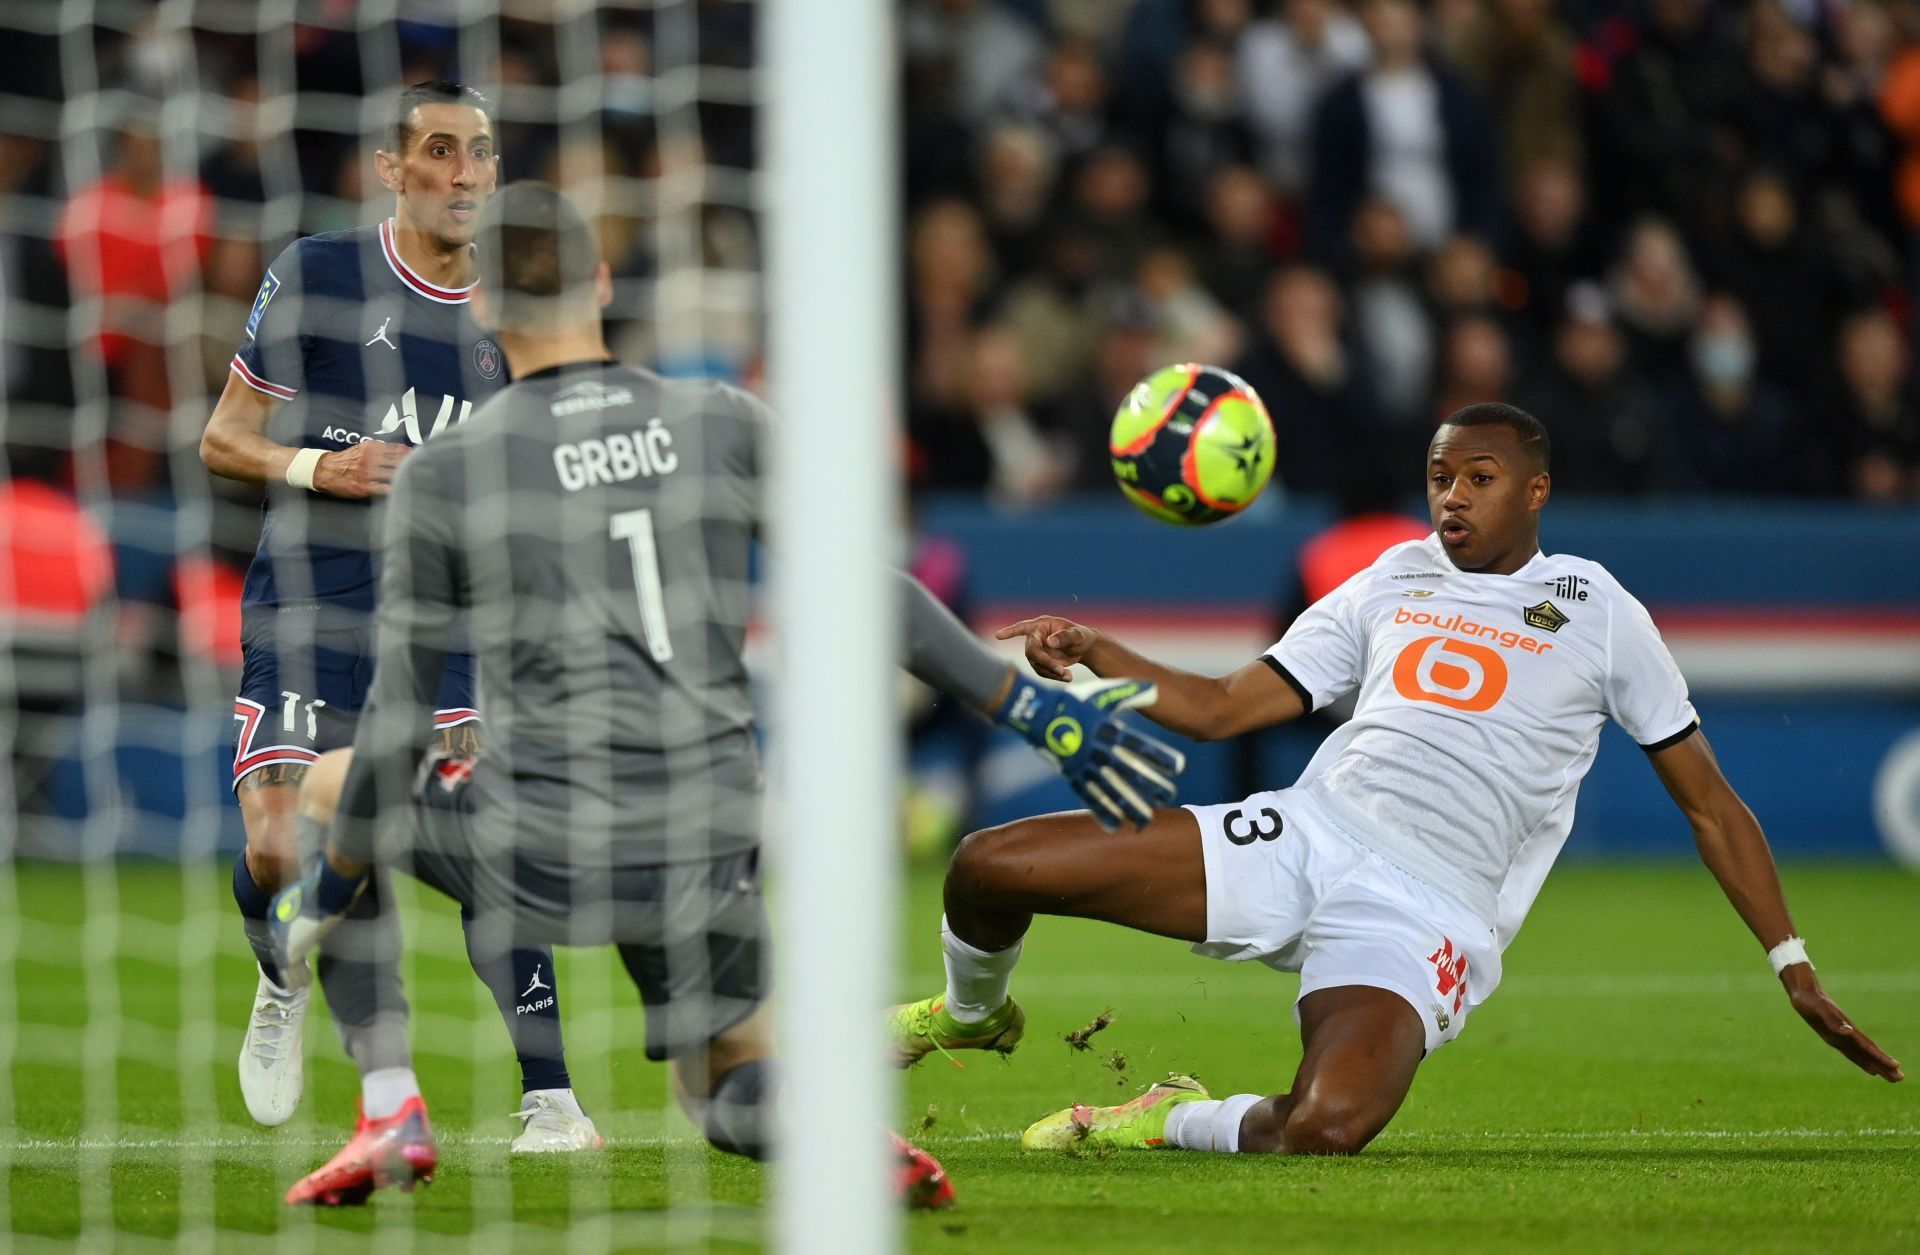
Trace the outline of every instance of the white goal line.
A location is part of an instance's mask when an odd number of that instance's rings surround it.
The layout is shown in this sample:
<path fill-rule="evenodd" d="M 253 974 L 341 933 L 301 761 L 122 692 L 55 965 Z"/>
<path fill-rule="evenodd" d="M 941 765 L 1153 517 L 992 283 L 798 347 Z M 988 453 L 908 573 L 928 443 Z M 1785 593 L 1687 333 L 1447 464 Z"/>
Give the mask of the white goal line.
<path fill-rule="evenodd" d="M 1594 974 L 1520 974 L 1504 977 L 1494 995 L 1504 1000 L 1527 996 L 1545 997 L 1743 993 L 1778 989 L 1779 980 L 1763 971 L 1738 975 L 1700 973 Z M 1015 977 L 1016 993 L 1027 991 L 1053 996 L 1083 994 L 1148 998 L 1190 993 L 1202 997 L 1214 992 L 1243 992 L 1239 982 L 1259 979 L 1260 964 L 1248 961 L 1234 969 L 1197 970 L 1194 976 L 1038 975 Z M 1831 974 L 1832 989 L 1842 996 L 1848 992 L 1920 992 L 1920 970 L 1837 970 Z M 944 987 L 945 973 L 922 973 L 908 981 L 909 989 Z"/>
<path fill-rule="evenodd" d="M 1758 1129 L 1603 1129 L 1581 1130 L 1385 1130 L 1374 1143 L 1408 1142 L 1435 1143 L 1491 1141 L 1571 1141 L 1575 1142 L 1712 1140 L 1717 1141 L 1802 1140 L 1920 1140 L 1920 1127 L 1784 1128 Z M 6 1146 L 7 1153 L 16 1156 L 63 1154 L 86 1151 L 105 1151 L 137 1154 L 238 1151 L 314 1151 L 338 1148 L 339 1135 L 306 1138 L 229 1136 L 209 1137 L 22 1139 Z M 927 1132 L 914 1139 L 927 1147 L 1017 1142 L 1020 1130 L 1012 1128 L 1002 1131 L 982 1130 L 953 1134 Z M 690 1130 L 683 1136 L 645 1134 L 608 1136 L 608 1149 L 647 1148 L 699 1144 L 700 1138 Z M 439 1145 L 454 1147 L 504 1147 L 512 1140 L 509 1136 L 436 1134 Z"/>

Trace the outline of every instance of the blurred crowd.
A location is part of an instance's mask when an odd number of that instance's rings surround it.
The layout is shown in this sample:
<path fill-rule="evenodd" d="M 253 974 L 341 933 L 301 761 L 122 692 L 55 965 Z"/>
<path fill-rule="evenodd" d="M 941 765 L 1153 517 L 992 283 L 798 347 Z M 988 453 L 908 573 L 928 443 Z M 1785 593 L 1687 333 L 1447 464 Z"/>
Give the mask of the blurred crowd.
<path fill-rule="evenodd" d="M 1557 491 L 1618 495 L 1803 494 L 1889 503 L 1920 501 L 1920 422 L 1913 368 L 1920 229 L 1920 6 L 1904 0 L 1560 0 L 911 0 L 904 9 L 908 387 L 916 485 L 984 491 L 1012 506 L 1106 484 L 1106 423 L 1130 386 L 1155 366 L 1184 359 L 1229 364 L 1264 396 L 1280 434 L 1279 478 L 1290 491 L 1320 493 L 1411 481 L 1435 419 L 1471 401 L 1508 400 L 1539 415 L 1555 439 Z"/>
<path fill-rule="evenodd" d="M 97 27 L 89 82 L 77 82 L 57 36 L 13 26 L 0 6 L 0 33 L 19 54 L 0 95 L 20 110 L 0 110 L 0 381 L 9 404 L 5 432 L 11 475 L 82 479 L 74 464 L 102 453 L 108 487 L 119 497 L 175 491 L 182 476 L 205 477 L 192 454 L 266 266 L 296 236 L 371 223 L 392 204 L 373 181 L 371 159 L 395 86 L 437 77 L 483 86 L 497 107 L 503 178 L 543 178 L 563 184 L 594 214 L 618 290 L 610 330 L 627 355 L 681 372 L 706 370 L 738 377 L 749 369 L 759 331 L 752 296 L 758 261 L 749 179 L 754 163 L 754 6 L 735 2 L 700 4 L 680 31 L 642 10 L 577 10 L 562 20 L 501 17 L 485 42 L 464 36 L 448 6 L 421 5 L 419 20 L 363 22 L 350 0 L 315 0 L 312 24 L 283 29 Z M 673 35 L 699 50 L 699 94 L 667 100 L 653 50 Z M 655 318 L 660 280 L 676 271 L 704 275 L 703 299 L 678 302 L 673 320 Z M 589 98 L 562 101 L 563 83 L 585 77 L 599 88 Z M 249 552 L 248 519 L 240 519 L 234 544 Z"/>
<path fill-rule="evenodd" d="M 979 492 L 1012 509 L 1107 485 L 1106 424 L 1129 387 L 1159 365 L 1189 359 L 1231 366 L 1262 393 L 1279 429 L 1281 491 L 1358 496 L 1408 488 L 1433 422 L 1462 403 L 1502 398 L 1535 411 L 1554 434 L 1559 491 L 1615 495 L 1796 494 L 1882 503 L 1920 502 L 1914 299 L 1920 280 L 1920 0 L 903 0 L 899 16 L 907 474 L 916 492 Z M 266 263 L 296 235 L 354 225 L 377 215 L 368 151 L 384 90 L 408 80 L 464 76 L 498 98 L 504 176 L 553 178 L 588 205 L 617 279 L 610 338 L 629 360 L 757 383 L 760 344 L 757 6 L 744 0 L 554 11 L 511 7 L 478 38 L 433 4 L 406 20 L 370 20 L 349 0 L 314 0 L 291 30 L 161 25 L 164 7 L 100 10 L 90 61 L 48 24 L 0 21 L 12 58 L 0 102 L 0 369 L 6 460 L 0 511 L 34 509 L 15 485 L 155 505 L 172 534 L 111 537 L 122 601 L 184 604 L 178 553 L 214 553 L 207 593 L 223 605 L 257 535 L 257 489 L 215 480 L 212 510 L 178 521 L 209 489 L 194 449 Z"/>

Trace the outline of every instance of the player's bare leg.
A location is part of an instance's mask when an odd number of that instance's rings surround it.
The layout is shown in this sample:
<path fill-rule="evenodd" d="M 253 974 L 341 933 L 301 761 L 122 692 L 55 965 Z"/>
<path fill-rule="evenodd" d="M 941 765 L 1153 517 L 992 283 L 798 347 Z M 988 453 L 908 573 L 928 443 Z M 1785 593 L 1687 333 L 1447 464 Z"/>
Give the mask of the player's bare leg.
<path fill-rule="evenodd" d="M 260 767 L 241 778 L 236 787 L 248 844 L 235 866 L 234 893 L 261 972 L 238 1059 L 239 1083 L 248 1112 L 257 1122 L 271 1127 L 286 1122 L 297 1108 L 303 1091 L 302 1029 L 308 1000 L 307 991 L 286 988 L 272 954 L 265 911 L 273 893 L 298 875 L 296 816 L 300 785 L 309 768 L 301 763 L 278 763 Z"/>
<path fill-rule="evenodd" d="M 1241 1093 L 1216 1100 L 1193 1077 L 1173 1075 L 1127 1103 L 1106 1108 L 1077 1104 L 1041 1119 L 1022 1133 L 1024 1149 L 1059 1150 L 1086 1146 L 1123 1149 L 1177 1148 L 1218 1152 L 1347 1155 L 1357 1153 L 1385 1127 L 1404 1100 L 1424 1051 L 1424 1028 L 1416 1012 L 1396 993 L 1368 986 L 1349 985 L 1318 990 L 1300 1001 L 1304 1053 L 1290 1092 L 1267 1098 Z"/>
<path fill-rule="evenodd" d="M 961 844 L 946 880 L 947 930 L 979 951 L 1005 955 L 1018 945 L 1036 913 L 1093 918 L 1193 943 L 1207 938 L 1206 877 L 1198 822 L 1186 810 L 1161 810 L 1144 829 L 1107 833 L 1082 812 L 1045 816 L 974 834 Z M 1215 1104 L 1198 1086 L 1158 1086 L 1130 1116 L 1149 1116 L 1157 1133 L 1166 1127 L 1170 1107 L 1205 1103 L 1180 1112 L 1183 1121 L 1236 1123 L 1235 1150 L 1350 1155 L 1363 1147 L 1389 1122 L 1404 1100 L 1425 1049 L 1424 1029 L 1414 1009 L 1395 993 L 1367 986 L 1344 986 L 1315 991 L 1300 1002 L 1303 1058 L 1289 1093 L 1257 1100 L 1248 1095 Z"/>
<path fill-rule="evenodd" d="M 887 1027 L 898 1061 L 906 1066 L 934 1052 L 979 1049 L 1008 1053 L 1017 1045 L 1024 1027 L 1024 1013 L 1008 993 L 1011 972 L 1034 913 L 1095 918 L 1189 941 L 1204 939 L 1206 928 L 1205 868 L 1198 824 L 1187 810 L 1160 809 L 1144 828 L 1107 832 L 1086 812 L 1057 813 L 975 833 L 962 842 L 947 873 L 942 945 L 949 980 L 943 993 L 889 1010 Z"/>
<path fill-rule="evenodd" d="M 764 1004 L 748 1018 L 711 1038 L 702 1049 L 669 1059 L 669 1070 L 675 1094 L 684 1111 L 704 1130 L 709 1141 L 718 1149 L 756 1159 L 767 1158 L 772 1098 L 770 1068 L 772 1041 L 770 1009 Z"/>
<path fill-rule="evenodd" d="M 1425 1050 L 1425 1032 L 1417 1011 L 1396 993 L 1369 986 L 1338 986 L 1310 992 L 1299 1004 L 1303 1057 L 1289 1091 L 1263 1100 L 1247 1108 L 1239 1123 L 1238 1151 L 1304 1154 L 1354 1154 L 1366 1146 L 1388 1123 L 1405 1100 Z"/>
<path fill-rule="evenodd" d="M 1207 927 L 1206 878 L 1200 831 L 1193 814 L 1183 809 L 1161 809 L 1145 827 L 1105 832 L 1086 811 L 1049 814 L 970 834 L 959 846 L 946 877 L 944 897 L 948 928 L 961 939 L 984 951 L 1004 951 L 1022 940 L 1036 913 L 1097 919 L 1184 941 L 1204 941 Z"/>

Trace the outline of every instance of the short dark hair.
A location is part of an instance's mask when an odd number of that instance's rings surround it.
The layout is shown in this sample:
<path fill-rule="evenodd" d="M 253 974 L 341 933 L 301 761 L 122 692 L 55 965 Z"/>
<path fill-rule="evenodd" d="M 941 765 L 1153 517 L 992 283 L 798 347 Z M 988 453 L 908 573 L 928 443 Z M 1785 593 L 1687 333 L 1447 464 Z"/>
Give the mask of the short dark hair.
<path fill-rule="evenodd" d="M 1515 406 L 1497 402 L 1483 402 L 1466 406 L 1447 416 L 1439 426 L 1472 427 L 1502 424 L 1514 431 L 1522 447 L 1537 457 L 1540 471 L 1551 471 L 1551 442 L 1545 426 L 1533 415 Z"/>
<path fill-rule="evenodd" d="M 601 259 L 592 230 L 571 203 L 553 185 L 536 181 L 516 181 L 500 191 L 489 204 L 477 242 L 478 270 L 493 314 L 501 327 L 511 329 L 547 324 L 591 310 L 593 284 Z"/>
<path fill-rule="evenodd" d="M 476 108 L 492 122 L 491 102 L 480 92 L 463 84 L 447 80 L 430 80 L 413 84 L 402 91 L 397 99 L 395 112 L 388 124 L 386 136 L 387 151 L 397 154 L 404 153 L 412 138 L 414 111 L 422 105 L 437 103 L 460 104 Z"/>

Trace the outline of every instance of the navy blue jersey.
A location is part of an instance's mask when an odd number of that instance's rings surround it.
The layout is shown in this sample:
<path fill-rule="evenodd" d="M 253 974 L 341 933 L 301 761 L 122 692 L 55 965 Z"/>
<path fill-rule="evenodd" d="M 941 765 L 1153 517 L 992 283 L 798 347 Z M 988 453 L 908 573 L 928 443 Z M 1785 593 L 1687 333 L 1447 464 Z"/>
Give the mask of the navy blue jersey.
<path fill-rule="evenodd" d="M 286 446 L 341 450 L 368 438 L 416 445 L 466 420 L 472 409 L 507 383 L 505 356 L 468 313 L 469 288 L 445 289 L 426 282 L 400 259 L 390 219 L 376 226 L 306 237 L 290 246 L 269 266 L 247 324 L 248 338 L 235 355 L 231 367 L 251 388 L 286 401 L 268 421 L 268 437 Z M 374 604 L 382 498 L 347 500 L 270 483 L 261 540 L 244 585 L 243 615 L 264 627 L 265 616 L 313 613 L 319 626 L 352 626 L 366 622 Z"/>

